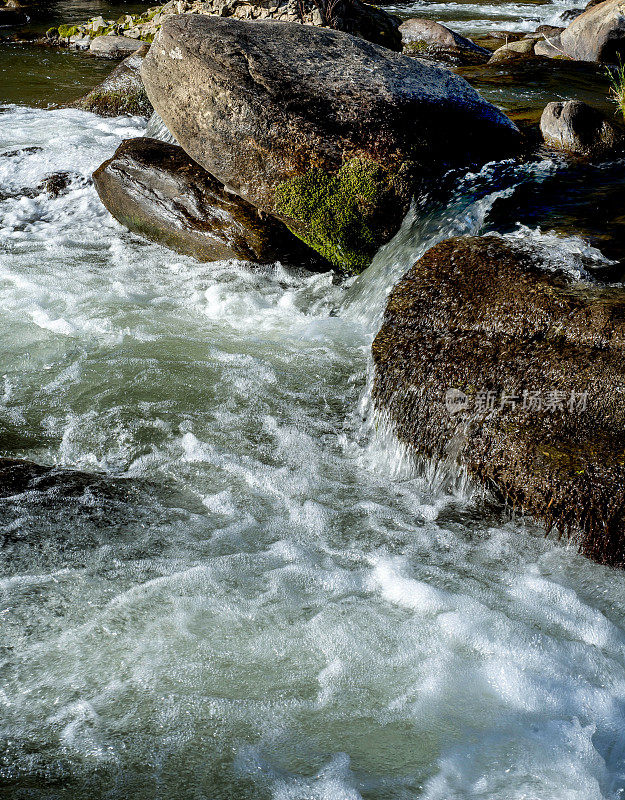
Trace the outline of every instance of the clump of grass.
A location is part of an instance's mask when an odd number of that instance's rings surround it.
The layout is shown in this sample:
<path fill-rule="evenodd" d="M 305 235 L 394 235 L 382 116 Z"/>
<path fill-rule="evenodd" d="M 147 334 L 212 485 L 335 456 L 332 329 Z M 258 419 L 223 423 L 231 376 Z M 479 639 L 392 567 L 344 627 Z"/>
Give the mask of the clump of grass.
<path fill-rule="evenodd" d="M 625 65 L 621 63 L 617 66 L 607 70 L 607 74 L 610 85 L 610 90 L 609 97 L 617 106 L 622 115 L 625 119 Z"/>

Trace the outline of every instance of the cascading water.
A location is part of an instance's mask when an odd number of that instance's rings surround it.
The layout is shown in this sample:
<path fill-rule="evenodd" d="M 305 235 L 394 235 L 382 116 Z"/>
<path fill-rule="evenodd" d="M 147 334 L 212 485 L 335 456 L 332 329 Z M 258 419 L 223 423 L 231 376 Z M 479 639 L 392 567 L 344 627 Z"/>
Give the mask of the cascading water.
<path fill-rule="evenodd" d="M 104 120 L 76 110 L 43 111 L 8 105 L 0 114 L 0 324 L 2 336 L 0 403 L 5 454 L 102 473 L 111 492 L 85 491 L 72 498 L 34 492 L 0 499 L 0 783 L 10 797 L 256 798 L 350 800 L 361 798 L 615 800 L 625 792 L 623 729 L 625 722 L 625 575 L 598 566 L 461 491 L 425 479 L 367 414 L 368 351 L 391 285 L 426 248 L 447 236 L 487 230 L 489 209 L 524 180 L 540 181 L 558 167 L 550 160 L 529 165 L 493 164 L 462 180 L 447 203 L 413 209 L 400 232 L 363 275 L 347 284 L 281 267 L 260 270 L 238 263 L 201 264 L 140 240 L 117 225 L 100 204 L 88 177 L 124 137 L 142 135 L 142 123 L 133 119 Z M 532 235 L 577 269 L 589 254 L 582 242 L 519 228 L 514 235 Z M 68 192 L 55 198 L 36 188 L 45 176 L 60 169 L 74 173 Z"/>

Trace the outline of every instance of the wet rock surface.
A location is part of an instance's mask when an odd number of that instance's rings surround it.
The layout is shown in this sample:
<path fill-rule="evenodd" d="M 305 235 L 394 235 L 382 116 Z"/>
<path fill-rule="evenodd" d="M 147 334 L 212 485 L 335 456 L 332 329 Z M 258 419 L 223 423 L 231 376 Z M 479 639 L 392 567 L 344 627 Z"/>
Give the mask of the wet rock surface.
<path fill-rule="evenodd" d="M 145 91 L 141 77 L 140 70 L 143 59 L 147 53 L 149 46 L 143 45 L 132 54 L 124 59 L 111 73 L 104 81 L 75 103 L 76 107 L 104 116 L 110 117 L 128 114 L 141 116 L 149 118 L 154 111 Z"/>
<path fill-rule="evenodd" d="M 625 289 L 581 281 L 543 261 L 530 247 L 495 237 L 449 239 L 429 250 L 391 291 L 382 327 L 373 344 L 375 379 L 373 394 L 377 407 L 388 417 L 399 438 L 419 454 L 461 464 L 512 505 L 544 520 L 547 526 L 576 537 L 582 551 L 599 562 L 622 566 L 625 562 L 625 368 Z"/>
<path fill-rule="evenodd" d="M 517 150 L 521 137 L 516 127 L 496 108 L 482 99 L 466 82 L 448 72 L 341 33 L 300 25 L 270 22 L 247 23 L 209 17 L 178 16 L 165 22 L 142 66 L 142 77 L 153 105 L 181 146 L 213 175 L 258 208 L 281 217 L 295 234 L 337 266 L 356 273 L 367 266 L 376 250 L 396 232 L 409 205 L 416 178 L 429 177 L 448 164 L 490 159 Z"/>
<path fill-rule="evenodd" d="M 469 39 L 458 34 L 442 24 L 423 18 L 412 18 L 403 22 L 399 29 L 402 37 L 403 53 L 410 55 L 416 55 L 420 57 L 431 57 L 456 63 L 485 63 L 491 57 L 491 51 L 479 46 Z"/>
<path fill-rule="evenodd" d="M 248 203 L 232 193 L 191 159 L 180 147 L 145 137 L 123 141 L 113 156 L 96 170 L 93 177 L 100 198 L 112 215 L 128 229 L 160 244 L 203 261 L 212 261 L 234 258 L 261 263 L 272 263 L 279 260 L 318 269 L 329 269 L 330 265 L 299 241 L 280 221 L 262 213 Z"/>

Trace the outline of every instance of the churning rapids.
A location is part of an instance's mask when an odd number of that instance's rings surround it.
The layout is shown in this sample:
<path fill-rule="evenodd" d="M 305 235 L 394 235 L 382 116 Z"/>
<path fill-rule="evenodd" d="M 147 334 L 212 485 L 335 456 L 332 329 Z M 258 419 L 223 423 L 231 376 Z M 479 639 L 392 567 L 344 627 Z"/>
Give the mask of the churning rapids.
<path fill-rule="evenodd" d="M 127 234 L 102 208 L 87 177 L 124 137 L 142 134 L 142 122 L 127 118 L 104 120 L 76 110 L 45 111 L 7 105 L 0 117 L 0 322 L 2 339 L 0 401 L 4 454 L 101 473 L 129 491 L 85 492 L 76 497 L 17 495 L 0 500 L 0 783 L 11 798 L 275 798 L 281 800 L 427 799 L 589 800 L 623 797 L 625 783 L 625 575 L 593 564 L 533 528 L 500 514 L 463 482 L 417 471 L 371 418 L 367 400 L 368 352 L 390 286 L 426 247 L 452 234 L 482 230 L 493 199 L 532 171 L 537 182 L 557 170 L 557 164 L 491 165 L 460 183 L 451 205 L 423 216 L 416 209 L 367 272 L 350 285 L 277 267 L 259 272 L 237 263 L 199 264 Z M 75 173 L 69 192 L 56 198 L 33 190 L 45 176 L 60 169 Z M 556 240 L 558 257 L 577 270 L 584 244 L 572 238 Z M 532 236 L 550 248 L 551 237 L 522 227 L 509 235 Z M 497 191 L 487 188 L 498 170 Z"/>

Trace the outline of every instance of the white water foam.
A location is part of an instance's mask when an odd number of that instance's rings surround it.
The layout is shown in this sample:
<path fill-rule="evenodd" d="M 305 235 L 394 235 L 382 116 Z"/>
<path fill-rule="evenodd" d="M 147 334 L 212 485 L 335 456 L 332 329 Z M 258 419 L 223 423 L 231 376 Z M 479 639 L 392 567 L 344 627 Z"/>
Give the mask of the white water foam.
<path fill-rule="evenodd" d="M 618 800 L 625 788 L 622 729 L 625 723 L 625 576 L 587 561 L 533 527 L 481 509 L 466 487 L 425 478 L 369 413 L 366 394 L 369 346 L 389 287 L 428 245 L 448 236 L 482 230 L 492 199 L 521 179 L 513 165 L 492 165 L 460 186 L 454 203 L 427 219 L 410 218 L 368 271 L 350 286 L 276 266 L 261 273 L 239 263 L 199 264 L 129 235 L 102 209 L 87 176 L 127 136 L 143 133 L 138 119 L 103 120 L 77 111 L 44 112 L 12 107 L 0 114 L 0 152 L 38 144 L 44 150 L 0 158 L 1 185 L 15 195 L 0 202 L 0 330 L 2 334 L 0 409 L 8 454 L 127 477 L 130 497 L 84 490 L 77 499 L 18 495 L 0 500 L 0 651 L 3 679 L 0 695 L 1 774 L 9 796 L 143 798 L 206 797 L 347 800 L 397 798 L 519 800 Z M 57 198 L 17 196 L 57 169 L 78 173 L 68 193 Z M 488 182 L 509 169 L 509 183 Z"/>

